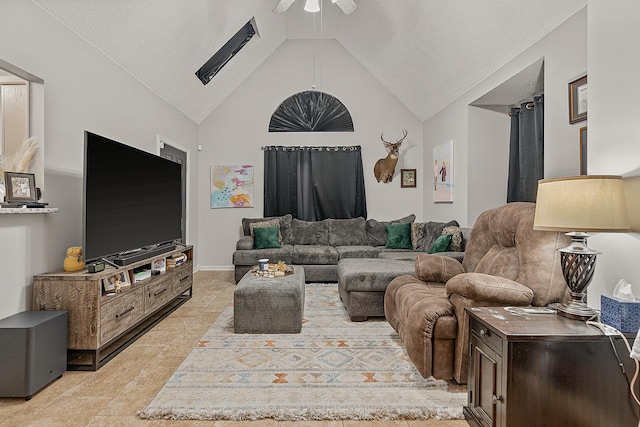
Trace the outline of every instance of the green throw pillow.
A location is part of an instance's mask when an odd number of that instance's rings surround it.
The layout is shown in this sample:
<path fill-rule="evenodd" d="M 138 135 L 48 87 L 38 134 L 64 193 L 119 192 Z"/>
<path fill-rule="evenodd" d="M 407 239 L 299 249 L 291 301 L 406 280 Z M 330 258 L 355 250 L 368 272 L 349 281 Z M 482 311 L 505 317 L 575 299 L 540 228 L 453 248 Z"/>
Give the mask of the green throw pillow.
<path fill-rule="evenodd" d="M 278 229 L 277 225 L 272 227 L 253 227 L 254 235 L 254 248 L 257 249 L 280 248 L 281 246 L 278 239 Z"/>
<path fill-rule="evenodd" d="M 431 254 L 440 252 L 444 252 L 448 251 L 451 241 L 452 235 L 448 234 L 444 234 L 439 236 L 429 249 L 428 253 Z"/>
<path fill-rule="evenodd" d="M 393 249 L 412 249 L 411 234 L 411 223 L 400 223 L 396 224 L 391 224 L 385 225 L 385 229 L 387 234 L 386 248 Z"/>

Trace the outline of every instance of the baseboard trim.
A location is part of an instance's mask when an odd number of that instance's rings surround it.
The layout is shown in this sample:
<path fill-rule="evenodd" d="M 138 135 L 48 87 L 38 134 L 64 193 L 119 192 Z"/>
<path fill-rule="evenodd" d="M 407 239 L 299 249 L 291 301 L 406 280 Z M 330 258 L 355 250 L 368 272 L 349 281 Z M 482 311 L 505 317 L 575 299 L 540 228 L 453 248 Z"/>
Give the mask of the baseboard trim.
<path fill-rule="evenodd" d="M 234 266 L 202 266 L 202 265 L 198 267 L 200 271 L 234 271 Z"/>

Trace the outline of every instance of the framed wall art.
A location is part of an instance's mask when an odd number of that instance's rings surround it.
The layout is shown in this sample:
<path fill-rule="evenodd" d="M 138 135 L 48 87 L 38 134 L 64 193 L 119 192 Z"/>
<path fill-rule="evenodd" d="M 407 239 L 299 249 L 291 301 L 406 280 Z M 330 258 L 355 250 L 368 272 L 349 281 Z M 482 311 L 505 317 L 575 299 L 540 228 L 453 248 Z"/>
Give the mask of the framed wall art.
<path fill-rule="evenodd" d="M 454 185 L 453 180 L 454 174 L 453 141 L 439 145 L 433 148 L 433 200 L 435 203 L 446 202 L 453 202 L 454 192 Z"/>
<path fill-rule="evenodd" d="M 254 179 L 254 170 L 253 165 L 215 165 L 211 167 L 211 185 L 210 208 L 226 208 L 253 207 Z"/>
<path fill-rule="evenodd" d="M 587 126 L 580 128 L 580 175 L 587 175 Z"/>
<path fill-rule="evenodd" d="M 6 202 L 33 202 L 37 201 L 37 194 L 35 184 L 35 175 L 31 173 L 4 172 L 4 177 L 6 196 Z"/>
<path fill-rule="evenodd" d="M 416 188 L 416 169 L 401 169 L 401 188 Z"/>
<path fill-rule="evenodd" d="M 570 124 L 576 123 L 587 119 L 588 103 L 588 94 L 587 77 L 586 75 L 569 83 L 569 100 Z"/>

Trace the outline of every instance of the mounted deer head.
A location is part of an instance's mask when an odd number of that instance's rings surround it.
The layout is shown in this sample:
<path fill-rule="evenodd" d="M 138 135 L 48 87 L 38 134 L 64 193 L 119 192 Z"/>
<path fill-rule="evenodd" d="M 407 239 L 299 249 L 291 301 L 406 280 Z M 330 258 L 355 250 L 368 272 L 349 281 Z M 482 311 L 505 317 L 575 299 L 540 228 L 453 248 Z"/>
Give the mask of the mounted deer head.
<path fill-rule="evenodd" d="M 374 166 L 374 174 L 378 182 L 388 183 L 392 181 L 399 155 L 399 149 L 403 141 L 407 136 L 408 133 L 406 129 L 403 129 L 403 137 L 394 143 L 384 140 L 384 131 L 381 135 L 381 140 L 383 141 L 384 145 L 389 151 L 388 155 L 383 159 L 379 159 Z"/>

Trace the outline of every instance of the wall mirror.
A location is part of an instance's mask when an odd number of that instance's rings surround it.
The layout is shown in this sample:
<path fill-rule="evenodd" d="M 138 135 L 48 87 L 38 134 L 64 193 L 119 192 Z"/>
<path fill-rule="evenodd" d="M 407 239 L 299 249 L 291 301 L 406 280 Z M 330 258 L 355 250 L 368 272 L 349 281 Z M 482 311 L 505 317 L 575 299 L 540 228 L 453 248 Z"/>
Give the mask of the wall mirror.
<path fill-rule="evenodd" d="M 0 160 L 16 153 L 24 141 L 32 136 L 37 138 L 38 148 L 27 172 L 34 173 L 36 178 L 36 186 L 43 190 L 44 186 L 44 81 L 39 78 L 0 59 Z"/>

